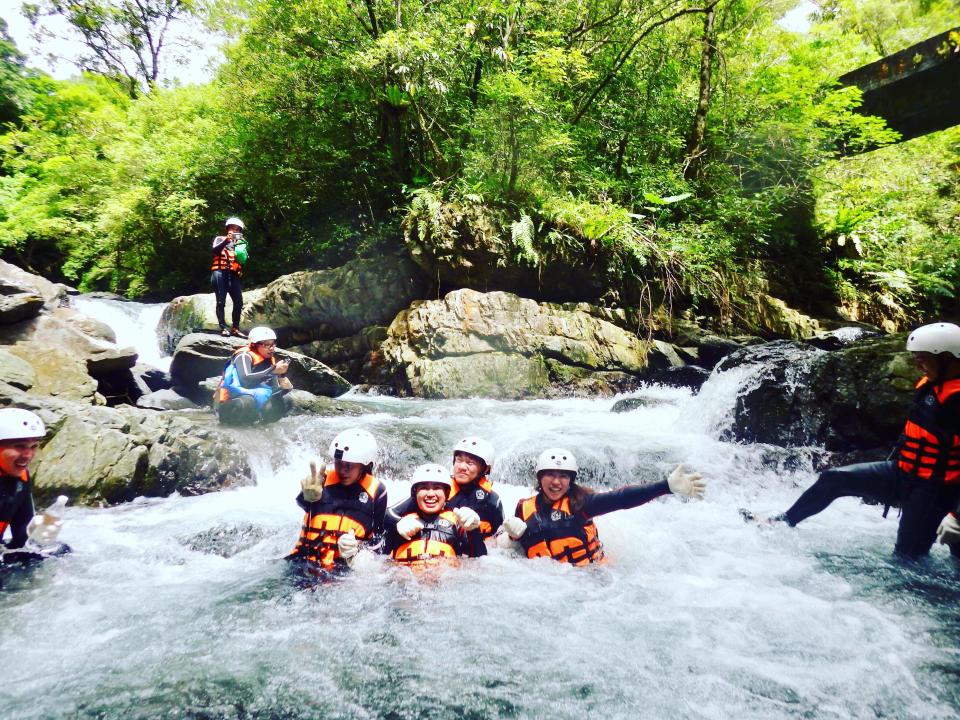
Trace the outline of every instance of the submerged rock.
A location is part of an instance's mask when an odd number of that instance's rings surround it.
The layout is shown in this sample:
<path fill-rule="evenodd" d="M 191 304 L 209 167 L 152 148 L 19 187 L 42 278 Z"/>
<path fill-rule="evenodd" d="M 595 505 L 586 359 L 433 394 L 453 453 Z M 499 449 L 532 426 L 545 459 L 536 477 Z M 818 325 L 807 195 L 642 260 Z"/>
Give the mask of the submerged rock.
<path fill-rule="evenodd" d="M 237 523 L 217 526 L 191 536 L 182 536 L 177 539 L 185 546 L 194 551 L 216 555 L 227 559 L 256 545 L 269 534 L 265 528 L 249 523 Z"/>

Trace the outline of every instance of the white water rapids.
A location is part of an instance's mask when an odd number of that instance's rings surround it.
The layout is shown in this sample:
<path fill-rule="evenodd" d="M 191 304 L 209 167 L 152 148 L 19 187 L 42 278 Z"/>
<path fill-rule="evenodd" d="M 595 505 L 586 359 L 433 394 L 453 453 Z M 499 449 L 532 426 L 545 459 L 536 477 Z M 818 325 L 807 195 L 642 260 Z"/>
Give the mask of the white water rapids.
<path fill-rule="evenodd" d="M 378 412 L 356 418 L 290 417 L 267 429 L 239 430 L 257 473 L 257 486 L 186 498 L 147 499 L 108 509 L 68 508 L 62 537 L 75 552 L 8 581 L 0 594 L 1 716 L 5 718 L 572 718 L 956 718 L 960 712 L 959 568 L 941 545 L 925 562 L 905 563 L 892 558 L 897 511 L 884 521 L 879 509 L 845 498 L 796 529 L 747 527 L 736 508 L 781 511 L 815 478 L 811 463 L 818 450 L 790 450 L 716 440 L 746 371 L 713 376 L 700 394 L 652 387 L 635 394 L 652 402 L 630 413 L 611 414 L 612 399 L 503 402 L 489 400 L 427 401 L 350 396 Z M 705 475 L 710 483 L 703 503 L 667 497 L 639 508 L 599 517 L 596 524 L 612 563 L 590 570 L 496 554 L 427 576 L 392 567 L 382 558 L 368 557 L 344 580 L 306 590 L 292 581 L 282 558 L 295 544 L 302 514 L 293 501 L 309 458 L 323 456 L 334 433 L 355 423 L 370 429 L 382 443 L 381 474 L 394 502 L 408 493 L 405 475 L 421 461 L 448 462 L 451 445 L 465 433 L 483 434 L 499 450 L 493 478 L 508 512 L 529 492 L 533 460 L 542 448 L 560 444 L 575 451 L 588 482 L 605 486 L 659 479 L 680 460 Z M 215 527 L 246 533 L 242 551 L 226 558 L 190 547 L 192 538 Z"/>

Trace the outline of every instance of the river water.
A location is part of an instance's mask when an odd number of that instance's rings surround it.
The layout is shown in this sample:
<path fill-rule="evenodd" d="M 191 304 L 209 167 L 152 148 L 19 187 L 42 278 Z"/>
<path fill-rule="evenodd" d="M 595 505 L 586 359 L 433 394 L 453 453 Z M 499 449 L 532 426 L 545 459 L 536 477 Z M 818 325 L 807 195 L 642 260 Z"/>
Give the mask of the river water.
<path fill-rule="evenodd" d="M 105 510 L 69 508 L 62 537 L 76 552 L 11 580 L 0 594 L 0 653 L 5 658 L 0 709 L 3 718 L 585 718 L 955 718 L 960 716 L 960 624 L 957 617 L 960 570 L 941 545 L 922 563 L 905 563 L 891 557 L 896 528 L 895 511 L 884 521 L 879 510 L 846 498 L 796 529 L 746 527 L 736 509 L 783 510 L 812 479 L 817 449 L 788 450 L 718 441 L 739 388 L 750 381 L 748 367 L 710 378 L 700 394 L 654 387 L 635 393 L 649 404 L 628 414 L 611 413 L 612 399 L 503 402 L 489 400 L 429 401 L 356 396 L 376 412 L 354 419 L 291 417 L 266 430 L 239 430 L 257 473 L 257 486 L 200 496 L 142 500 Z M 499 451 L 492 478 L 508 510 L 529 493 L 534 459 L 543 447 L 563 444 L 575 452 L 590 484 L 610 485 L 659 479 L 680 460 L 703 473 L 710 483 L 703 503 L 672 497 L 597 519 L 611 564 L 599 569 L 577 569 L 544 560 L 530 561 L 499 553 L 419 576 L 367 555 L 347 579 L 310 588 L 296 583 L 281 559 L 294 545 L 302 515 L 293 501 L 310 458 L 323 456 L 332 435 L 353 423 L 369 428 L 382 443 L 379 471 L 394 502 L 409 493 L 404 477 L 421 461 L 449 462 L 449 448 L 465 433 L 483 434 Z M 231 552 L 211 553 L 210 530 L 220 530 Z"/>

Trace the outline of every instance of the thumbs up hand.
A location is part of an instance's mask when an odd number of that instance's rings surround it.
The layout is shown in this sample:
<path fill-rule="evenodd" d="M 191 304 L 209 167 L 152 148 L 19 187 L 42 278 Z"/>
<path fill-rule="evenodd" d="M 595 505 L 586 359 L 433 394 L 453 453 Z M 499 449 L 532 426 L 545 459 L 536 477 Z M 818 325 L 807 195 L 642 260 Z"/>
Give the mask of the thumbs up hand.
<path fill-rule="evenodd" d="M 322 461 L 318 469 L 316 462 L 310 461 L 310 474 L 302 479 L 301 484 L 304 500 L 307 502 L 314 502 L 320 499 L 326 475 L 326 464 Z"/>

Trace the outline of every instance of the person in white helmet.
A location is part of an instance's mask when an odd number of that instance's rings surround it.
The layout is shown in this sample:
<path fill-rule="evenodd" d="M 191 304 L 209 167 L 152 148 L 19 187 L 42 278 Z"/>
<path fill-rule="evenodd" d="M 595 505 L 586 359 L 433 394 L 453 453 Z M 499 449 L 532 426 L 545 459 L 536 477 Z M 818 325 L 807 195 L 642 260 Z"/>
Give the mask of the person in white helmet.
<path fill-rule="evenodd" d="M 480 517 L 475 511 L 465 506 L 452 510 L 445 507 L 452 487 L 449 470 L 438 464 L 425 464 L 416 468 L 412 476 L 411 493 L 413 505 L 386 534 L 385 550 L 396 562 L 411 566 L 433 565 L 445 558 L 455 558 L 460 556 L 479 557 L 487 554 L 486 547 L 480 528 Z"/>
<path fill-rule="evenodd" d="M 241 280 L 243 266 L 237 256 L 237 245 L 243 237 L 244 223 L 239 217 L 229 217 L 225 223 L 225 235 L 215 237 L 212 244 L 213 258 L 211 268 L 211 284 L 215 293 L 217 318 L 222 336 L 234 335 L 242 337 L 240 322 L 243 303 Z M 232 302 L 232 326 L 228 328 L 225 318 L 225 305 L 228 294 Z"/>
<path fill-rule="evenodd" d="M 902 509 L 894 552 L 909 557 L 926 556 L 939 534 L 940 541 L 950 544 L 955 555 L 960 555 L 960 529 L 950 511 L 956 511 L 960 495 L 960 326 L 941 322 L 923 326 L 910 333 L 906 344 L 923 376 L 916 386 L 914 400 L 897 447 L 889 460 L 851 465 L 825 470 L 786 512 L 769 518 L 744 510 L 740 511 L 746 520 L 762 524 L 784 522 L 792 526 L 824 510 L 838 497 L 858 497 L 891 507 L 897 505 Z"/>
<path fill-rule="evenodd" d="M 36 454 L 45 432 L 43 421 L 33 412 L 18 408 L 0 408 L 0 562 L 6 565 L 19 561 L 40 559 L 48 555 L 62 554 L 71 550 L 67 546 L 54 543 L 59 526 L 44 526 L 43 518 L 35 513 L 28 466 Z M 46 548 L 39 552 L 34 552 L 38 538 Z M 28 538 L 34 541 L 33 549 L 22 550 L 27 544 Z"/>
<path fill-rule="evenodd" d="M 579 566 L 604 562 L 605 557 L 593 518 L 610 512 L 636 507 L 666 494 L 676 494 L 702 500 L 706 485 L 699 474 L 686 472 L 682 465 L 677 466 L 666 480 L 648 485 L 630 485 L 609 491 L 594 491 L 576 483 L 579 466 L 573 453 L 563 448 L 549 448 L 541 453 L 536 464 L 537 494 L 518 503 L 514 516 L 504 520 L 502 537 L 519 543 L 528 558 L 546 557 Z"/>
<path fill-rule="evenodd" d="M 502 504 L 489 478 L 494 458 L 494 448 L 490 442 L 478 436 L 467 436 L 458 441 L 453 448 L 453 461 L 449 491 L 446 501 L 446 509 L 455 511 L 459 508 L 468 508 L 477 513 L 480 519 L 480 532 L 485 540 L 493 536 L 502 523 L 504 516 Z M 409 497 L 388 510 L 386 524 L 388 529 L 393 527 L 400 518 L 414 511 L 416 504 L 415 497 Z"/>
<path fill-rule="evenodd" d="M 387 488 L 373 476 L 373 466 L 378 450 L 376 439 L 368 430 L 352 427 L 338 434 L 330 444 L 329 452 L 334 464 L 329 470 L 325 464 L 310 463 L 310 474 L 303 479 L 296 502 L 305 512 L 298 544 L 287 559 L 304 561 L 314 569 L 330 572 L 345 570 L 353 561 L 362 545 L 376 546 L 382 538 L 387 502 Z"/>
<path fill-rule="evenodd" d="M 238 425 L 275 421 L 286 415 L 292 407 L 292 400 L 286 395 L 293 387 L 286 375 L 290 366 L 287 360 L 276 361 L 276 334 L 269 327 L 255 327 L 249 332 L 249 344 L 237 349 L 225 367 L 216 395 L 216 411 L 221 422 L 225 424 Z"/>

